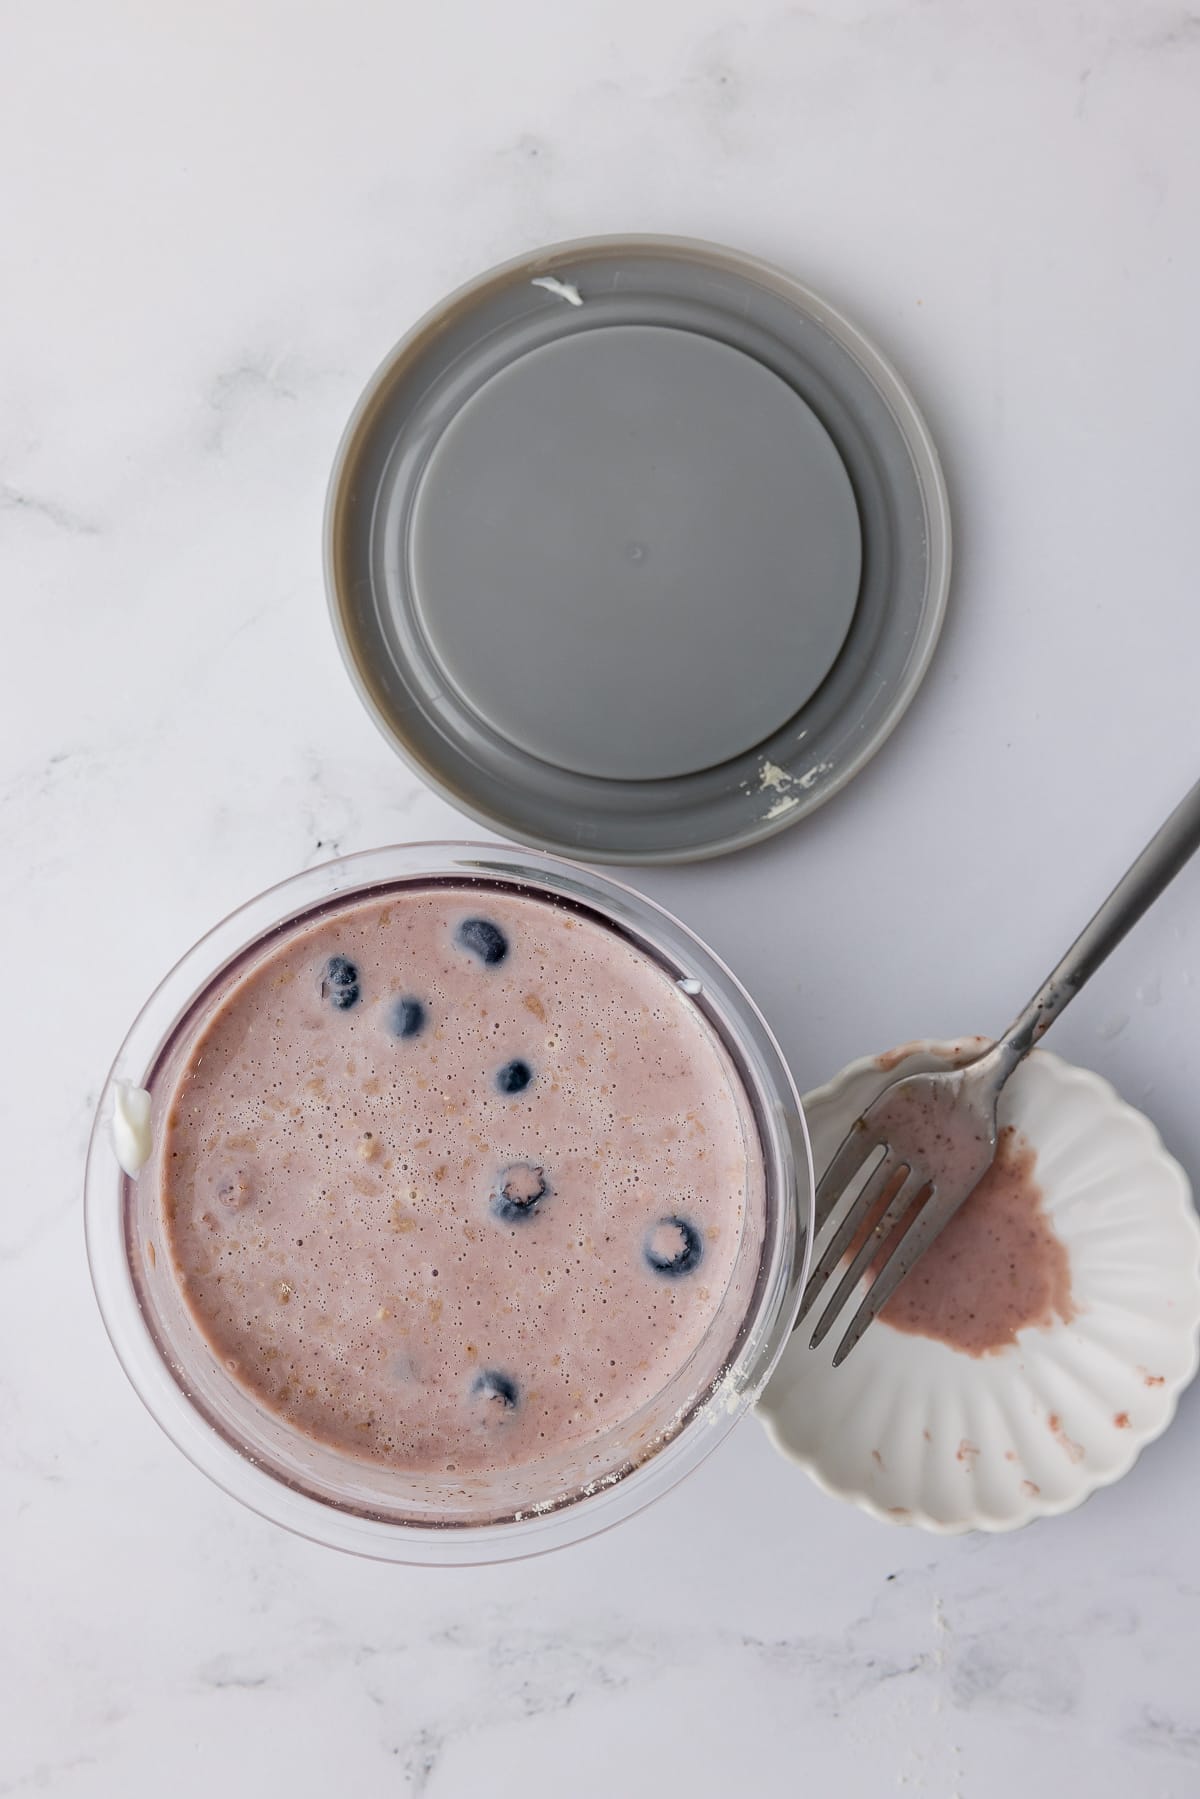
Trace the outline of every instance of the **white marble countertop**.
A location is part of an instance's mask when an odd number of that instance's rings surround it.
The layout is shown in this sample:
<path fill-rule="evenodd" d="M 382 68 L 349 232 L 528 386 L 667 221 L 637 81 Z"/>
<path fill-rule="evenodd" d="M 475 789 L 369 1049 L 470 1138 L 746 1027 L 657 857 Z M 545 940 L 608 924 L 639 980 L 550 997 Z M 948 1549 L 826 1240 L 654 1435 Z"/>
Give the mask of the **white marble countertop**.
<path fill-rule="evenodd" d="M 762 852 L 642 879 L 723 951 L 764 1002 L 804 1085 L 892 1041 L 1000 1025 L 1199 770 L 1196 395 L 1200 384 L 1200 15 L 1174 0 L 1106 0 L 1092 7 L 948 0 L 592 0 L 402 8 L 364 1 L 85 8 L 48 0 L 0 18 L 0 545 L 5 641 L 0 737 L 0 887 L 9 1025 L 0 1057 L 7 1151 L 0 1239 L 0 1793 L 195 1799 L 212 1794 L 518 1796 L 677 1792 L 999 1799 L 1070 1791 L 1183 1799 L 1200 1791 L 1200 1707 L 1194 1675 L 1200 1579 L 1200 1399 L 1122 1484 L 1069 1517 L 1008 1538 L 943 1541 L 882 1527 L 814 1491 L 748 1421 L 690 1484 L 611 1536 L 538 1563 L 455 1573 L 364 1565 L 288 1537 L 238 1508 L 185 1464 L 142 1411 L 108 1350 L 87 1283 L 80 1215 L 81 1163 L 97 1086 L 133 1012 L 176 955 L 221 914 L 266 884 L 333 852 L 461 829 L 375 735 L 338 663 L 324 611 L 318 534 L 325 476 L 344 419 L 369 370 L 420 310 L 475 269 L 544 240 L 628 228 L 710 236 L 780 261 L 876 334 L 916 388 L 947 461 L 959 543 L 951 619 L 928 685 L 890 747 L 839 801 Z M 1200 867 L 1181 879 L 1056 1030 L 1056 1047 L 1108 1074 L 1199 1169 Z"/>

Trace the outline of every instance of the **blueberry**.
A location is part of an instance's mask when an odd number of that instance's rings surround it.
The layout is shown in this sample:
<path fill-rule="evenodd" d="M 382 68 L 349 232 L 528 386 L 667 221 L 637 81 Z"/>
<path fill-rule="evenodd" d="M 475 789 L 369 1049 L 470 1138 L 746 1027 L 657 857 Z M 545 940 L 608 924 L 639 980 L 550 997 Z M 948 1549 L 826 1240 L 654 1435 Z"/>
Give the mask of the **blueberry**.
<path fill-rule="evenodd" d="M 695 1226 L 686 1219 L 676 1214 L 660 1218 L 648 1232 L 644 1241 L 643 1252 L 647 1263 L 654 1272 L 673 1278 L 692 1272 L 701 1262 L 703 1251 L 701 1237 Z"/>
<path fill-rule="evenodd" d="M 472 1394 L 483 1399 L 497 1410 L 515 1410 L 519 1401 L 519 1389 L 517 1384 L 509 1375 L 497 1370 L 488 1369 L 480 1371 L 472 1384 Z"/>
<path fill-rule="evenodd" d="M 540 1202 L 550 1191 L 543 1167 L 527 1163 L 517 1163 L 503 1171 L 492 1199 L 491 1208 L 495 1216 L 506 1223 L 527 1219 L 534 1214 Z"/>
<path fill-rule="evenodd" d="M 488 966 L 496 966 L 505 960 L 509 950 L 508 940 L 503 932 L 495 923 L 481 917 L 471 917 L 461 923 L 456 934 L 458 943 Z"/>
<path fill-rule="evenodd" d="M 388 1016 L 388 1023 L 392 1034 L 401 1039 L 413 1038 L 421 1033 L 426 1022 L 426 1008 L 420 1000 L 414 997 L 399 997 L 392 1003 Z"/>
<path fill-rule="evenodd" d="M 219 1203 L 230 1211 L 240 1211 L 249 1205 L 254 1196 L 254 1182 L 250 1174 L 240 1167 L 226 1172 L 217 1177 L 216 1196 Z"/>
<path fill-rule="evenodd" d="M 328 998 L 335 1009 L 347 1010 L 356 1005 L 360 997 L 359 976 L 357 966 L 344 956 L 337 955 L 330 958 L 326 965 L 321 985 L 322 998 Z"/>
<path fill-rule="evenodd" d="M 527 1062 L 517 1058 L 504 1065 L 497 1073 L 495 1080 L 496 1087 L 501 1094 L 511 1096 L 523 1092 L 529 1085 L 533 1078 L 533 1071 Z"/>

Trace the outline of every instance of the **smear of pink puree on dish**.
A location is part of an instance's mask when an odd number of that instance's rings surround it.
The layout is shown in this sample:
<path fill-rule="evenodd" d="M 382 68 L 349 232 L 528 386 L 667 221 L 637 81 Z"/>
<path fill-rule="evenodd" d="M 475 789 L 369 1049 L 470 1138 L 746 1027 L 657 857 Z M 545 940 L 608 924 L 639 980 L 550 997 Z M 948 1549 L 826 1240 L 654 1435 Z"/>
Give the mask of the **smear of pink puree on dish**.
<path fill-rule="evenodd" d="M 1036 1151 L 1011 1125 L 1001 1132 L 995 1162 L 970 1197 L 879 1314 L 894 1329 L 935 1339 L 976 1358 L 1014 1346 L 1019 1331 L 1074 1319 L 1069 1258 L 1044 1209 L 1041 1189 L 1035 1178 Z"/>

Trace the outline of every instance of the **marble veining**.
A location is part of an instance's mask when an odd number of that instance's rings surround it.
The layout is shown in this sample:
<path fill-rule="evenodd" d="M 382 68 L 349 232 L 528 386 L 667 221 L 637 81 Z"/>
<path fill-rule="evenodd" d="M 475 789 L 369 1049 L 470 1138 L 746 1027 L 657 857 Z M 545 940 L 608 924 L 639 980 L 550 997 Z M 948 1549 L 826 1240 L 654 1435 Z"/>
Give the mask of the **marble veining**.
<path fill-rule="evenodd" d="M 97 11 L 28 6 L 6 18 L 0 108 L 5 271 L 0 294 L 0 553 L 5 655 L 0 727 L 0 897 L 7 1023 L 0 1065 L 6 1156 L 0 1233 L 0 1795 L 202 1799 L 215 1792 L 493 1799 L 661 1793 L 1009 1799 L 1012 1793 L 1191 1799 L 1200 1789 L 1200 1714 L 1193 1675 L 1200 1562 L 1198 1397 L 1126 1480 L 1072 1515 L 1007 1538 L 939 1542 L 882 1527 L 824 1497 L 774 1455 L 752 1419 L 671 1498 L 612 1534 L 549 1560 L 462 1572 L 373 1567 L 291 1538 L 240 1510 L 186 1464 L 141 1410 L 106 1343 L 86 1278 L 79 1193 L 94 1100 L 131 1016 L 174 960 L 231 907 L 301 867 L 392 840 L 479 835 L 392 755 L 357 701 L 333 647 L 321 585 L 321 514 L 329 462 L 362 383 L 396 340 L 443 293 L 491 262 L 570 235 L 641 229 L 710 237 L 780 261 L 875 334 L 916 389 L 948 466 L 958 553 L 949 627 L 925 689 L 884 755 L 829 808 L 752 856 L 632 878 L 704 934 L 762 1000 L 804 1090 L 853 1057 L 915 1036 L 993 1029 L 1195 775 L 1195 320 L 1200 310 L 1200 13 L 1163 0 L 1075 8 L 968 0 L 515 1 L 505 8 L 388 9 L 371 0 L 199 11 L 115 3 Z M 1200 1175 L 1193 1069 L 1200 997 L 1200 870 L 1187 872 L 1061 1025 L 1056 1044 L 1150 1108 L 1171 1149 Z"/>
<path fill-rule="evenodd" d="M 0 516 L 7 514 L 23 515 L 33 520 L 41 520 L 58 530 L 74 535 L 97 535 L 101 527 L 72 511 L 69 507 L 49 498 L 21 490 L 6 483 L 0 483 Z"/>

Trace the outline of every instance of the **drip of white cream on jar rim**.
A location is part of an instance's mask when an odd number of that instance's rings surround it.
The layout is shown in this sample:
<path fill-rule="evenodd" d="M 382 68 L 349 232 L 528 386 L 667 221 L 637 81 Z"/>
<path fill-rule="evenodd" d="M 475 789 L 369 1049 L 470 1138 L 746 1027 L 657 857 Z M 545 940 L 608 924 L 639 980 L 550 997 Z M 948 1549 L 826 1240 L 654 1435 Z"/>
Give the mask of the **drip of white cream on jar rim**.
<path fill-rule="evenodd" d="M 150 1156 L 152 1148 L 151 1117 L 151 1096 L 149 1092 L 125 1080 L 115 1082 L 112 1124 L 112 1141 L 119 1164 L 128 1176 L 135 1178 Z"/>

